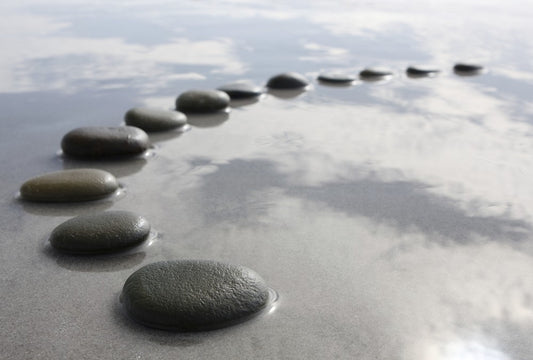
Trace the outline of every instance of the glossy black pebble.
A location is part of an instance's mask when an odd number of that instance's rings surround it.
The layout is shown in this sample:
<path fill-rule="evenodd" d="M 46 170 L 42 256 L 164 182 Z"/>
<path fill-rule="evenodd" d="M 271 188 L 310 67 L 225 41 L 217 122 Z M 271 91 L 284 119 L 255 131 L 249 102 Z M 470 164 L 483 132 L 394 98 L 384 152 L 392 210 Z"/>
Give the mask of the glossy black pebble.
<path fill-rule="evenodd" d="M 416 77 L 432 76 L 435 75 L 441 71 L 439 70 L 434 68 L 421 66 L 410 66 L 406 69 L 406 73 L 411 76 Z"/>
<path fill-rule="evenodd" d="M 231 99 L 234 100 L 247 99 L 256 97 L 260 96 L 263 92 L 262 88 L 251 83 L 247 82 L 236 82 L 234 83 L 227 84 L 218 88 L 218 90 L 222 91 L 228 94 Z"/>
<path fill-rule="evenodd" d="M 317 78 L 318 81 L 337 84 L 348 84 L 356 80 L 356 77 L 347 74 L 339 73 L 321 73 Z"/>
<path fill-rule="evenodd" d="M 131 156 L 140 154 L 144 152 L 149 148 L 150 144 L 148 136 L 144 131 L 136 127 L 129 126 L 115 127 L 83 127 L 72 130 L 63 137 L 61 144 L 62 149 L 65 154 L 70 156 L 84 158 L 98 158 L 112 156 Z"/>
<path fill-rule="evenodd" d="M 458 63 L 454 65 L 454 72 L 461 74 L 477 74 L 483 71 L 484 67 L 480 65 L 474 64 Z"/>
<path fill-rule="evenodd" d="M 125 115 L 125 121 L 126 125 L 135 126 L 147 132 L 155 132 L 171 130 L 178 128 L 187 124 L 187 116 L 181 112 L 169 110 L 148 108 L 131 108 Z"/>
<path fill-rule="evenodd" d="M 394 75 L 392 74 L 394 73 L 390 70 L 385 68 L 366 68 L 359 73 L 360 78 L 365 79 L 377 79 L 386 77 Z"/>
<path fill-rule="evenodd" d="M 150 230 L 150 225 L 144 217 L 127 211 L 108 211 L 95 214 L 83 215 L 70 219 L 56 227 L 51 234 L 49 241 L 54 248 L 63 252 L 79 254 L 90 254 L 107 253 L 125 249 L 139 244 L 144 241 L 148 237 Z"/>
<path fill-rule="evenodd" d="M 188 113 L 207 113 L 220 111 L 226 109 L 229 105 L 230 99 L 229 95 L 224 92 L 217 90 L 191 90 L 180 94 L 176 101 L 176 110 Z"/>
<path fill-rule="evenodd" d="M 309 81 L 302 75 L 294 72 L 285 73 L 279 74 L 270 78 L 266 85 L 268 88 L 281 90 L 296 89 L 300 89 L 305 87 L 309 85 Z"/>
<path fill-rule="evenodd" d="M 228 326 L 245 320 L 265 308 L 269 302 L 269 289 L 259 275 L 250 269 L 240 266 L 204 260 L 161 261 L 147 265 L 133 273 L 126 281 L 121 296 L 121 301 L 129 314 L 133 319 L 147 326 L 175 331 L 196 331 L 213 329 Z"/>
<path fill-rule="evenodd" d="M 40 202 L 72 202 L 96 200 L 109 196 L 117 190 L 119 185 L 115 177 L 108 172 L 97 169 L 74 169 L 48 173 L 33 178 L 27 181 L 21 186 L 20 191 L 21 198 L 24 200 Z"/>

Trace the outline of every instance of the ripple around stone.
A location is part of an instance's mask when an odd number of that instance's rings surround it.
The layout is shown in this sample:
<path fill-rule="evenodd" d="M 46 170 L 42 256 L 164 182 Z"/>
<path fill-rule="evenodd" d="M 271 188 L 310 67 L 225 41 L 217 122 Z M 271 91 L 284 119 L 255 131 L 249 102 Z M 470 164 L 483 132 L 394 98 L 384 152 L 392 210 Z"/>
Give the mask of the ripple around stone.
<path fill-rule="evenodd" d="M 144 217 L 127 211 L 108 211 L 99 213 L 87 215 L 83 215 L 70 219 L 56 227 L 51 234 L 49 241 L 53 248 L 63 252 L 75 254 L 97 254 L 108 253 L 123 250 L 139 244 L 146 240 L 150 232 L 150 225 Z"/>
<path fill-rule="evenodd" d="M 266 308 L 270 301 L 270 291 L 260 276 L 250 269 L 240 266 L 204 260 L 183 260 L 152 263 L 138 270 L 127 279 L 122 291 L 121 300 L 129 315 L 138 322 L 150 327 L 179 331 L 201 331 L 225 327 L 246 320 Z"/>
<path fill-rule="evenodd" d="M 137 127 L 148 132 L 158 132 L 172 130 L 183 126 L 187 124 L 187 119 L 186 115 L 177 111 L 149 108 L 131 108 L 125 115 L 125 123 L 128 125 Z"/>
<path fill-rule="evenodd" d="M 104 198 L 112 194 L 118 189 L 119 185 L 115 177 L 111 174 L 105 171 L 96 169 L 76 169 L 72 170 L 66 170 L 44 174 L 26 181 L 20 188 L 20 195 L 22 200 L 41 202 L 72 202 L 96 200 Z"/>
<path fill-rule="evenodd" d="M 149 148 L 150 144 L 148 136 L 144 131 L 136 127 L 131 126 L 111 127 L 98 127 L 83 127 L 72 130 L 63 137 L 61 144 L 62 149 L 64 153 L 69 156 L 81 158 L 97 158 L 119 156 L 129 156 L 138 155 L 144 152 Z"/>
<path fill-rule="evenodd" d="M 239 81 L 241 82 L 236 82 L 223 85 L 216 90 L 222 91 L 228 94 L 231 100 L 241 100 L 245 99 L 256 98 L 263 94 L 263 89 L 260 87 L 249 82 L 243 81 Z"/>
<path fill-rule="evenodd" d="M 179 96 L 176 100 L 176 109 L 185 113 L 211 113 L 225 110 L 229 106 L 230 98 L 228 94 L 222 91 L 216 90 L 189 90 L 179 95 Z"/>
<path fill-rule="evenodd" d="M 280 74 L 274 76 L 269 79 L 266 86 L 271 89 L 280 90 L 292 90 L 305 88 L 309 85 L 309 81 L 302 75 L 298 73 L 293 72 L 284 73 Z"/>

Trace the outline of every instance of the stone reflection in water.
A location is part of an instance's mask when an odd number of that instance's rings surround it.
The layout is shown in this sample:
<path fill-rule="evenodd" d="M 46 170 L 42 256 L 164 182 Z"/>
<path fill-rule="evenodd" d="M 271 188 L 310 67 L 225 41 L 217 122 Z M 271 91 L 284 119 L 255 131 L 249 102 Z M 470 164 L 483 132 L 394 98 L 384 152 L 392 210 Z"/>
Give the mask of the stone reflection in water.
<path fill-rule="evenodd" d="M 210 128 L 220 126 L 229 119 L 229 113 L 225 111 L 221 111 L 211 114 L 188 114 L 188 122 L 191 126 L 199 128 Z"/>
<path fill-rule="evenodd" d="M 142 170 L 142 169 L 147 163 L 147 157 L 152 154 L 146 154 L 146 156 L 138 156 L 125 158 L 94 160 L 82 160 L 73 158 L 66 156 L 61 156 L 62 165 L 64 170 L 77 169 L 81 167 L 88 167 L 100 169 L 107 171 L 113 174 L 118 178 L 130 176 Z M 151 135 L 149 139 L 153 139 Z"/>

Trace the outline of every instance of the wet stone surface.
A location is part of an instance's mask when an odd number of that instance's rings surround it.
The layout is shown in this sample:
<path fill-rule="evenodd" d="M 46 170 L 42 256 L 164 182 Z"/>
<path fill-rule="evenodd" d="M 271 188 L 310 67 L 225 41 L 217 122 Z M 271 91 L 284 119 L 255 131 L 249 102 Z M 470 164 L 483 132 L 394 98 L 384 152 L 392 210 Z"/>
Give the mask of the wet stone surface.
<path fill-rule="evenodd" d="M 118 183 L 115 177 L 111 174 L 105 171 L 96 169 L 75 169 L 49 173 L 30 179 L 23 184 L 20 189 L 20 195 L 23 200 L 41 202 L 73 202 L 95 200 L 107 197 L 118 189 Z"/>
<path fill-rule="evenodd" d="M 242 81 L 244 82 L 237 82 L 226 84 L 218 88 L 218 90 L 222 91 L 228 94 L 231 99 L 234 100 L 248 99 L 260 96 L 263 92 L 262 88 L 252 83 Z"/>
<path fill-rule="evenodd" d="M 139 244 L 148 238 L 150 230 L 150 224 L 144 217 L 127 211 L 108 211 L 99 213 L 87 215 L 83 215 L 70 219 L 56 227 L 51 234 L 49 241 L 55 249 L 63 252 L 75 254 L 96 254 L 113 252 L 122 250 Z"/>
<path fill-rule="evenodd" d="M 309 85 L 309 81 L 302 75 L 298 73 L 292 72 L 287 72 L 289 73 L 284 73 L 271 77 L 267 83 L 267 87 L 271 89 L 280 90 L 289 90 L 300 89 L 305 87 Z"/>
<path fill-rule="evenodd" d="M 389 77 L 393 75 L 393 71 L 387 68 L 377 67 L 370 67 L 363 70 L 358 74 L 361 79 L 368 80 L 381 79 L 387 77 Z"/>
<path fill-rule="evenodd" d="M 317 78 L 320 82 L 338 84 L 348 84 L 356 80 L 356 77 L 352 75 L 344 73 L 332 72 L 327 72 L 325 73 L 321 73 Z"/>
<path fill-rule="evenodd" d="M 183 260 L 152 263 L 138 270 L 127 279 L 122 291 L 121 300 L 129 315 L 135 320 L 147 326 L 176 331 L 199 331 L 225 327 L 245 320 L 265 308 L 269 302 L 269 289 L 259 275 L 250 269 L 240 266 L 205 260 Z"/>
<path fill-rule="evenodd" d="M 61 144 L 62 149 L 65 155 L 80 158 L 97 158 L 119 156 L 131 156 L 138 155 L 144 152 L 149 148 L 150 144 L 148 136 L 144 131 L 136 127 L 130 126 L 123 126 L 121 127 L 83 127 L 72 130 L 63 137 Z"/>
<path fill-rule="evenodd" d="M 187 119 L 186 115 L 177 111 L 149 108 L 132 108 L 125 115 L 125 121 L 126 125 L 135 126 L 147 132 L 157 132 L 166 131 L 178 128 L 187 124 Z"/>
<path fill-rule="evenodd" d="M 228 94 L 222 91 L 216 90 L 192 90 L 182 93 L 176 100 L 176 110 L 188 113 L 207 113 L 221 111 L 225 109 L 229 106 L 230 98 Z"/>

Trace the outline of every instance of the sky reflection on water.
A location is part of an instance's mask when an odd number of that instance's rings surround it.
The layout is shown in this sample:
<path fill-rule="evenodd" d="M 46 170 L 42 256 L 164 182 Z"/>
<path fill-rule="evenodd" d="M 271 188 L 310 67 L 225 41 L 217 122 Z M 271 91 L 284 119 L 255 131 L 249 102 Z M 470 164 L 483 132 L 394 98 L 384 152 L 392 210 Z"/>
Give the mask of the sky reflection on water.
<path fill-rule="evenodd" d="M 5 130 L 0 133 L 0 150 L 2 190 L 2 239 L 0 252 L 5 291 L 0 292 L 6 318 L 2 346 L 12 358 L 31 358 L 37 354 L 68 358 L 75 354 L 113 356 L 118 345 L 124 359 L 147 355 L 216 358 L 318 358 L 482 360 L 528 359 L 533 352 L 529 339 L 533 329 L 533 244 L 532 137 L 533 41 L 528 36 L 533 10 L 518 1 L 435 2 L 344 2 L 333 9 L 330 2 L 263 3 L 246 0 L 217 2 L 136 1 L 120 4 L 96 1 L 50 1 L 46 7 L 30 0 L 0 6 L 6 16 L 0 27 L 3 55 L 0 59 L 0 102 Z M 152 157 L 126 164 L 105 163 L 126 185 L 127 193 L 119 201 L 73 209 L 16 203 L 12 198 L 22 181 L 41 172 L 77 167 L 78 161 L 62 161 L 55 155 L 62 135 L 73 127 L 89 125 L 119 126 L 126 109 L 141 105 L 172 109 L 177 94 L 191 88 L 213 88 L 242 78 L 263 85 L 270 76 L 286 71 L 300 71 L 313 82 L 309 90 L 291 97 L 267 93 L 255 103 L 233 108 L 229 115 L 192 118 L 190 131 L 158 140 Z M 238 263 L 255 268 L 280 295 L 280 303 L 273 315 L 184 344 L 178 339 L 118 322 L 100 309 L 113 308 L 116 294 L 131 269 L 159 259 L 206 258 Z M 35 245 L 70 214 L 91 212 L 108 206 L 144 213 L 162 235 L 160 241 L 125 263 L 106 263 L 106 271 L 90 275 L 99 263 L 52 260 Z M 348 88 L 327 87 L 313 80 L 320 71 L 336 69 L 355 74 L 370 65 L 385 65 L 395 70 L 394 78 L 382 83 L 357 82 Z M 488 67 L 488 73 L 474 77 L 458 77 L 451 72 L 454 62 L 472 59 Z M 435 64 L 443 72 L 431 79 L 410 79 L 404 73 L 406 66 L 419 63 Z M 81 317 L 77 312 L 89 295 L 97 295 Z M 80 328 L 92 335 L 83 343 Z"/>

